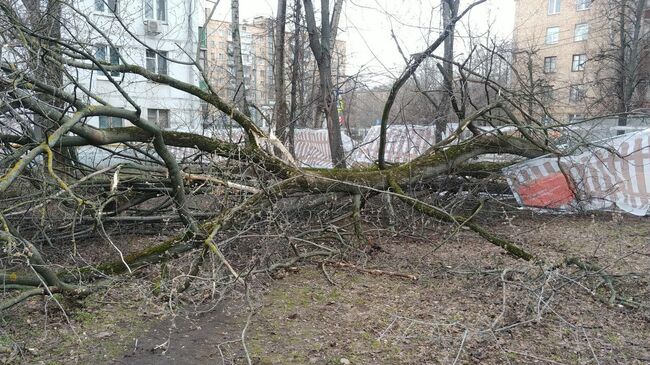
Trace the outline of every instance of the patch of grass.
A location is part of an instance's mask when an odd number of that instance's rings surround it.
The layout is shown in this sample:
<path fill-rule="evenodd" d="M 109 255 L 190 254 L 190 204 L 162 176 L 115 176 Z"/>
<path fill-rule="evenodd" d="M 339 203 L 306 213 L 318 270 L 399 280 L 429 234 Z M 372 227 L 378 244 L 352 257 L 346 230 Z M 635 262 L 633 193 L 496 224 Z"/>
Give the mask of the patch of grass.
<path fill-rule="evenodd" d="M 0 347 L 7 347 L 11 346 L 14 342 L 9 336 L 4 335 L 0 335 Z"/>
<path fill-rule="evenodd" d="M 606 335 L 607 342 L 608 340 L 611 344 L 619 346 L 623 344 L 623 341 L 619 335 L 614 333 L 610 333 Z"/>
<path fill-rule="evenodd" d="M 97 321 L 97 317 L 95 313 L 83 311 L 79 311 L 74 314 L 74 319 L 84 326 L 88 326 Z"/>

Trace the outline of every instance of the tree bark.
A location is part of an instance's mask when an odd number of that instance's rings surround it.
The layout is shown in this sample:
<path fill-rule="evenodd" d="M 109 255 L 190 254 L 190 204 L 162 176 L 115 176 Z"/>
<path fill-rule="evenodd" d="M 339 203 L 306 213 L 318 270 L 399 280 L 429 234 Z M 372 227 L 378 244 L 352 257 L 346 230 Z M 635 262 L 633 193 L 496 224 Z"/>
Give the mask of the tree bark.
<path fill-rule="evenodd" d="M 337 93 L 333 86 L 332 77 L 332 45 L 334 41 L 332 37 L 332 26 L 330 19 L 329 0 L 321 0 L 321 14 L 320 41 L 318 37 L 318 30 L 316 26 L 314 10 L 311 0 L 304 0 L 305 9 L 305 13 L 311 48 L 315 58 L 318 67 L 320 83 L 321 107 L 325 114 L 328 132 L 329 143 L 333 166 L 337 168 L 346 168 L 345 153 L 341 136 L 341 128 L 339 122 L 337 103 Z M 334 7 L 339 9 L 342 5 L 342 0 L 338 0 Z"/>
<path fill-rule="evenodd" d="M 303 74 L 303 80 L 299 79 L 302 74 L 303 70 L 301 66 L 303 62 L 303 47 L 301 25 L 301 0 L 294 0 L 294 31 L 293 35 L 294 39 L 292 60 L 290 100 L 289 123 L 288 140 L 290 152 L 295 155 L 294 142 L 294 133 L 296 125 L 299 121 L 298 115 L 297 114 L 299 101 L 303 100 L 303 96 L 298 97 L 299 90 L 304 88 L 304 78 Z M 303 106 L 301 102 L 299 106 Z"/>
<path fill-rule="evenodd" d="M 233 51 L 233 60 L 235 76 L 234 104 L 241 110 L 243 114 L 250 118 L 251 116 L 250 108 L 248 102 L 243 63 L 241 49 L 241 42 L 239 14 L 239 0 L 231 0 L 231 16 L 232 14 L 231 28 Z"/>
<path fill-rule="evenodd" d="M 456 17 L 458 12 L 459 0 L 441 0 L 443 24 L 443 29 L 451 28 L 449 35 L 445 38 L 443 47 L 444 51 L 443 70 L 443 85 L 444 93 L 439 105 L 440 108 L 437 114 L 438 117 L 435 122 L 435 139 L 436 143 L 441 141 L 449 121 L 452 115 L 451 110 L 451 100 L 454 95 L 453 84 L 453 70 L 454 48 L 455 29 L 452 19 Z"/>
<path fill-rule="evenodd" d="M 287 104 L 285 90 L 285 44 L 286 16 L 287 0 L 278 0 L 278 10 L 275 28 L 274 60 L 275 96 L 274 114 L 275 134 L 286 146 L 289 139 L 289 128 L 287 117 Z"/>

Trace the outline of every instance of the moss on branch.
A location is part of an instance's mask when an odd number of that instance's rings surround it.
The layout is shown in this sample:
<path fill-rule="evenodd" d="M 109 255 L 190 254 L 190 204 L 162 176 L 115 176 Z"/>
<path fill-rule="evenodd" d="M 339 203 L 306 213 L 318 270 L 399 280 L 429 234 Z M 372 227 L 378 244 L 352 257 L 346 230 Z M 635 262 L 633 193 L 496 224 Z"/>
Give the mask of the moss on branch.
<path fill-rule="evenodd" d="M 398 195 L 400 199 L 417 210 L 432 217 L 448 222 L 463 225 L 475 232 L 488 241 L 500 247 L 513 256 L 528 261 L 534 260 L 535 257 L 514 243 L 491 233 L 476 223 L 472 222 L 470 218 L 454 215 L 446 214 L 439 210 L 425 204 L 416 199 L 411 198 L 407 196 L 400 185 L 393 178 L 389 179 L 390 186 Z"/>

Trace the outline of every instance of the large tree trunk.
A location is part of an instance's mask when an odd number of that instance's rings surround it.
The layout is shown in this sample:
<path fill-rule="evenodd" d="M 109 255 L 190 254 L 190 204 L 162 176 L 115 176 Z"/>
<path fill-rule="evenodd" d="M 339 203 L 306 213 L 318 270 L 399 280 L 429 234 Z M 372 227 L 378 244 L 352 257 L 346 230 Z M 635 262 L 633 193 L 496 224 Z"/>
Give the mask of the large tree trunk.
<path fill-rule="evenodd" d="M 287 4 L 286 0 L 278 0 L 278 9 L 275 32 L 274 57 L 275 100 L 274 111 L 274 116 L 275 132 L 279 139 L 286 145 L 288 140 L 289 132 L 287 116 L 287 106 L 285 90 L 285 59 L 284 54 L 285 48 L 286 10 Z"/>
<path fill-rule="evenodd" d="M 325 114 L 328 131 L 329 143 L 333 166 L 339 168 L 345 168 L 346 164 L 345 159 L 345 152 L 343 146 L 341 135 L 341 127 L 339 123 L 337 104 L 337 94 L 332 82 L 332 45 L 334 41 L 332 37 L 332 26 L 330 19 L 329 0 L 321 0 L 321 18 L 320 41 L 318 38 L 318 30 L 316 26 L 313 5 L 311 0 L 304 0 L 306 18 L 311 48 L 317 63 L 319 71 L 321 100 L 321 107 Z M 342 0 L 337 0 L 334 10 L 342 8 Z"/>
<path fill-rule="evenodd" d="M 618 12 L 618 18 L 616 27 L 618 32 L 618 44 L 615 45 L 616 49 L 616 58 L 615 65 L 617 94 L 618 98 L 617 102 L 618 126 L 623 127 L 627 126 L 628 113 L 635 108 L 634 101 L 634 95 L 646 70 L 642 67 L 644 61 L 642 55 L 644 54 L 643 50 L 647 37 L 642 34 L 642 26 L 645 20 L 646 0 L 620 0 L 615 8 Z M 617 131 L 618 136 L 625 133 L 622 128 Z"/>
<path fill-rule="evenodd" d="M 245 82 L 244 69 L 241 50 L 241 37 L 239 27 L 239 0 L 231 0 L 231 16 L 232 14 L 231 28 L 233 48 L 233 58 L 235 77 L 234 103 L 246 116 L 250 117 L 251 115 L 247 97 L 247 92 Z"/>
<path fill-rule="evenodd" d="M 454 93 L 453 86 L 453 68 L 455 28 L 451 23 L 452 19 L 456 17 L 458 13 L 459 0 L 441 0 L 443 24 L 443 28 L 451 27 L 450 35 L 444 41 L 444 52 L 443 71 L 444 69 L 443 84 L 444 93 L 439 106 L 440 106 L 435 123 L 435 138 L 436 142 L 441 141 L 450 118 L 452 117 L 451 108 L 451 99 Z"/>
<path fill-rule="evenodd" d="M 297 114 L 299 103 L 302 109 L 303 104 L 302 102 L 304 95 L 298 96 L 299 90 L 304 90 L 304 74 L 301 79 L 302 71 L 303 47 L 301 25 L 301 0 L 294 0 L 294 39 L 292 61 L 290 98 L 289 125 L 288 138 L 289 148 L 292 154 L 295 154 L 294 145 L 294 135 L 295 127 L 300 119 Z"/>

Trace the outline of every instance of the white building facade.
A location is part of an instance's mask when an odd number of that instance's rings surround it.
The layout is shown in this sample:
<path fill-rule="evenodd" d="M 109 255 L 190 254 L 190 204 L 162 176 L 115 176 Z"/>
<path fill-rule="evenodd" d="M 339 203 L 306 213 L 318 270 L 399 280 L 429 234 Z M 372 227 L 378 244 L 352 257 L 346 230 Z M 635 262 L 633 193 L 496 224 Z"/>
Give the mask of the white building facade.
<path fill-rule="evenodd" d="M 141 66 L 152 72 L 169 76 L 180 81 L 198 86 L 202 84 L 202 78 L 193 61 L 205 59 L 205 51 L 199 47 L 206 44 L 202 29 L 203 21 L 202 7 L 199 0 L 75 0 L 82 14 L 70 14 L 70 22 L 77 21 L 78 34 L 84 35 L 88 53 L 94 56 L 97 61 L 113 64 L 127 63 Z M 143 117 L 166 129 L 201 133 L 201 103 L 198 98 L 169 86 L 156 83 L 137 75 L 105 72 L 99 68 L 91 71 L 79 71 L 78 83 L 110 105 L 135 110 L 134 104 L 141 108 Z M 129 125 L 127 121 L 118 118 L 104 117 L 94 117 L 85 122 L 97 128 L 121 127 Z M 77 94 L 92 103 L 98 103 L 79 90 Z"/>

